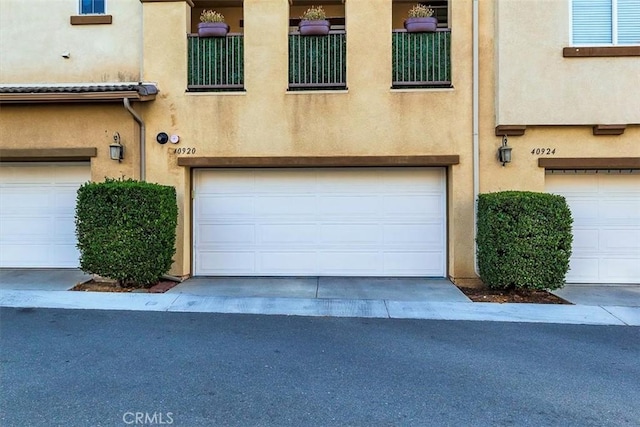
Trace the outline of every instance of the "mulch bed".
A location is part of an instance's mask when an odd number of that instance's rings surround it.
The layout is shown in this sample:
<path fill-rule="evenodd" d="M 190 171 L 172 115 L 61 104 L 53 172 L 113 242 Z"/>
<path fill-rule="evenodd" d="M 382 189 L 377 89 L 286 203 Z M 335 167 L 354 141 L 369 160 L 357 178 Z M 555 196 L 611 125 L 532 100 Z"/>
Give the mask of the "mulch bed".
<path fill-rule="evenodd" d="M 507 290 L 497 290 L 485 288 L 477 288 L 461 287 L 457 287 L 470 299 L 474 302 L 512 303 L 525 303 L 548 304 L 567 304 L 571 305 L 571 303 L 561 298 L 546 291 L 517 289 Z"/>
<path fill-rule="evenodd" d="M 149 288 L 139 287 L 117 287 L 114 282 L 106 282 L 90 280 L 90 281 L 76 285 L 70 291 L 100 292 L 133 293 L 163 293 L 179 284 L 179 282 L 168 280 L 162 280 Z"/>

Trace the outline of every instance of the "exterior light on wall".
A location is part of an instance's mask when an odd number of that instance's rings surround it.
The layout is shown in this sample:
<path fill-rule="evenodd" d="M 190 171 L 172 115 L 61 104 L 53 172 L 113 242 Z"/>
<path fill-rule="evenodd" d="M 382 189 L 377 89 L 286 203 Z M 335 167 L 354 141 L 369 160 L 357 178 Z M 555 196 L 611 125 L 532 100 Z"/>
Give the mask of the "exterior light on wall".
<path fill-rule="evenodd" d="M 116 132 L 113 137 L 114 143 L 110 144 L 110 158 L 113 160 L 118 160 L 119 163 L 123 160 L 124 148 L 121 144 L 120 140 L 120 136 L 118 132 Z"/>
<path fill-rule="evenodd" d="M 512 148 L 507 145 L 508 139 L 507 141 L 507 136 L 505 135 L 502 140 L 502 145 L 499 147 L 498 152 L 498 160 L 501 162 L 504 167 L 506 163 L 510 163 L 512 159 L 512 155 L 511 154 Z"/>

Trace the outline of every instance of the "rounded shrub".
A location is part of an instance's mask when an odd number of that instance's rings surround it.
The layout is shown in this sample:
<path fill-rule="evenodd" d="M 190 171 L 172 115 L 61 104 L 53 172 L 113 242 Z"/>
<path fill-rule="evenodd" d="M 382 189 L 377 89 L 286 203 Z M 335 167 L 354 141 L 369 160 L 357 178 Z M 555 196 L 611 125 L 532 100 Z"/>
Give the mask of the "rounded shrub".
<path fill-rule="evenodd" d="M 478 202 L 477 245 L 478 266 L 482 281 L 490 288 L 510 289 L 514 288 L 548 290 L 561 288 L 564 284 L 571 254 L 573 218 L 564 197 L 552 194 L 517 191 L 505 191 L 496 193 L 480 194 Z"/>
<path fill-rule="evenodd" d="M 178 212 L 175 187 L 136 181 L 131 179 L 125 180 L 108 179 L 101 183 L 87 182 L 78 189 L 75 221 L 78 246 L 80 253 L 80 267 L 84 272 L 98 275 L 116 280 L 122 285 L 138 284 L 147 286 L 156 283 L 161 276 L 169 271 L 175 251 L 177 216 Z"/>

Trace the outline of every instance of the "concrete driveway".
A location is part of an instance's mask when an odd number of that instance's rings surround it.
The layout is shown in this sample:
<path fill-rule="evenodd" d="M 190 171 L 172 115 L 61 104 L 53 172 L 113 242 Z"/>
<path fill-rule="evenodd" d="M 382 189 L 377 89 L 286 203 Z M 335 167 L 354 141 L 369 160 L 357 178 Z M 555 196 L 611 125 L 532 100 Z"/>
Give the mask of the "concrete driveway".
<path fill-rule="evenodd" d="M 416 301 L 449 302 L 471 302 L 462 292 L 447 279 L 439 278 L 390 278 L 368 277 L 212 277 L 195 277 L 187 280 L 167 292 L 195 295 L 225 297 L 256 297 L 271 298 L 275 297 L 327 299 L 375 300 Z"/>
<path fill-rule="evenodd" d="M 70 289 L 77 284 L 86 281 L 92 277 L 77 269 L 0 269 L 0 290 L 41 290 L 62 291 Z"/>

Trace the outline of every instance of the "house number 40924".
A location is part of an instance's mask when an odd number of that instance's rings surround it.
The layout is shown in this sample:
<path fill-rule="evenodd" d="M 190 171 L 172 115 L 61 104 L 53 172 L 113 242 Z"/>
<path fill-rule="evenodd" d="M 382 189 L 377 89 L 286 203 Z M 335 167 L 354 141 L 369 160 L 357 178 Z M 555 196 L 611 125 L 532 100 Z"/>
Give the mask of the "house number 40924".
<path fill-rule="evenodd" d="M 553 148 L 535 148 L 531 150 L 531 154 L 534 155 L 555 155 L 557 149 Z"/>
<path fill-rule="evenodd" d="M 196 152 L 196 148 L 186 147 L 182 147 L 180 148 L 176 148 L 175 150 L 175 154 L 195 154 Z"/>

